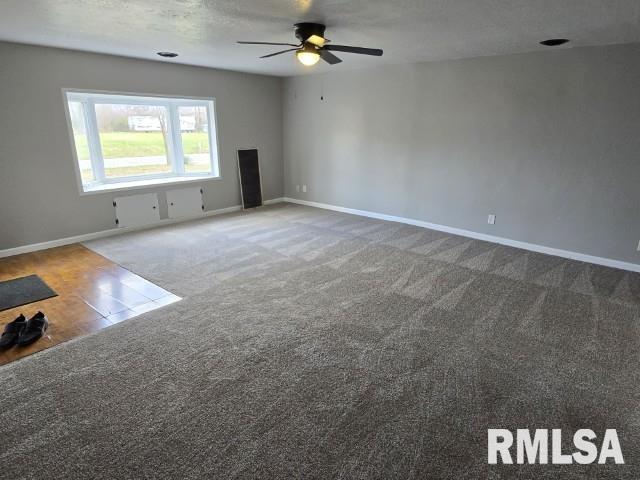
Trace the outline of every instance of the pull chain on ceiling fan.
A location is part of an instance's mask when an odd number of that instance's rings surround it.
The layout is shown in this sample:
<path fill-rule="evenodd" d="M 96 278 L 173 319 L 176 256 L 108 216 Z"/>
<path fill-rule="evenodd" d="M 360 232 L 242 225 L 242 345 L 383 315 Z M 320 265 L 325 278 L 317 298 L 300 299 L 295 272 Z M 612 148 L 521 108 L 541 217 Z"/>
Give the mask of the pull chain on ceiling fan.
<path fill-rule="evenodd" d="M 332 65 L 343 61 L 331 52 L 333 51 L 376 56 L 382 56 L 383 52 L 381 49 L 377 49 L 331 44 L 329 40 L 324 37 L 325 25 L 314 23 L 298 23 L 294 25 L 295 32 L 295 36 L 300 40 L 300 44 L 269 42 L 238 41 L 239 44 L 268 45 L 289 46 L 295 48 L 290 48 L 262 56 L 259 58 L 267 58 L 294 51 L 296 52 L 296 58 L 303 64 L 307 66 L 315 65 L 321 58 L 328 63 Z"/>

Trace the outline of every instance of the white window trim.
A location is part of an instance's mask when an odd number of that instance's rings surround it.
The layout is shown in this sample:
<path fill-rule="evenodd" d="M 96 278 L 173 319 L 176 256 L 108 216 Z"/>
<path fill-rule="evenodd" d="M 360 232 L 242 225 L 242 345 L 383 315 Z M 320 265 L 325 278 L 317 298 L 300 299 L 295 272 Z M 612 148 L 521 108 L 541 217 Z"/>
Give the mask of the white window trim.
<path fill-rule="evenodd" d="M 219 153 L 220 149 L 217 131 L 217 119 L 214 97 L 205 97 L 163 96 L 165 95 L 71 89 L 63 88 L 62 90 L 68 130 L 75 167 L 76 179 L 80 194 L 87 195 L 116 190 L 140 189 L 155 185 L 168 185 L 209 180 L 221 179 L 221 163 Z M 169 120 L 168 127 L 169 148 L 167 152 L 167 158 L 172 168 L 172 172 L 165 174 L 152 174 L 113 178 L 104 178 L 104 165 L 94 105 L 102 103 L 164 106 L 167 110 Z M 182 141 L 180 131 L 172 127 L 179 124 L 178 106 L 197 106 L 207 107 L 208 131 L 210 150 L 211 173 L 184 173 L 184 161 L 176 162 L 174 157 L 183 158 Z M 68 102 L 81 102 L 83 109 L 89 154 L 95 181 L 87 184 L 82 182 L 79 159 L 78 159 Z"/>

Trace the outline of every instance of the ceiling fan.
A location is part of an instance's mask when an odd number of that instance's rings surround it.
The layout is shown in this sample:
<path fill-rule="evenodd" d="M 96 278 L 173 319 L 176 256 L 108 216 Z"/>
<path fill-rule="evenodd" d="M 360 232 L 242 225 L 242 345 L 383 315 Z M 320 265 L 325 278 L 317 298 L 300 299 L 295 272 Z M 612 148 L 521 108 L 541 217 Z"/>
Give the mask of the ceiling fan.
<path fill-rule="evenodd" d="M 332 65 L 343 61 L 332 53 L 333 51 L 378 56 L 382 56 L 383 52 L 381 49 L 377 49 L 331 44 L 329 40 L 324 37 L 325 25 L 316 23 L 298 23 L 294 25 L 295 35 L 301 43 L 297 44 L 289 43 L 260 42 L 246 41 L 238 41 L 239 44 L 271 45 L 288 46 L 295 47 L 262 56 L 259 58 L 267 58 L 296 50 L 296 58 L 303 64 L 307 66 L 315 65 L 321 58 L 328 63 Z"/>

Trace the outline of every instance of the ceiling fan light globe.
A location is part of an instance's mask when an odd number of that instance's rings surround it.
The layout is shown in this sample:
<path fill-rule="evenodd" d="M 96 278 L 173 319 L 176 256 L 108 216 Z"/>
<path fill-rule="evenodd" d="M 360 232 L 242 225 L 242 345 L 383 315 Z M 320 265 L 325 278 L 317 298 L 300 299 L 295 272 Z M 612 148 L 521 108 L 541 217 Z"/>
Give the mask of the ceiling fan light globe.
<path fill-rule="evenodd" d="M 299 62 L 306 66 L 312 66 L 316 64 L 320 60 L 320 56 L 317 52 L 313 51 L 305 50 L 301 50 L 296 52 L 296 56 Z"/>

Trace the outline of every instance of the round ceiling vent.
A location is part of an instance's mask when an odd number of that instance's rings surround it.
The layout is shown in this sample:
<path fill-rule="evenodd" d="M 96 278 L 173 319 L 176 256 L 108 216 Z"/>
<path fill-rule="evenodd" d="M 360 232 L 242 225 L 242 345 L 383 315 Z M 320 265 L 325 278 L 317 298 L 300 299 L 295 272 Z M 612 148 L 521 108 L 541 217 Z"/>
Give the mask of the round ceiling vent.
<path fill-rule="evenodd" d="M 568 39 L 558 38 L 556 39 L 550 39 L 542 41 L 539 43 L 545 46 L 559 46 L 568 43 L 569 41 Z"/>

